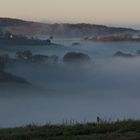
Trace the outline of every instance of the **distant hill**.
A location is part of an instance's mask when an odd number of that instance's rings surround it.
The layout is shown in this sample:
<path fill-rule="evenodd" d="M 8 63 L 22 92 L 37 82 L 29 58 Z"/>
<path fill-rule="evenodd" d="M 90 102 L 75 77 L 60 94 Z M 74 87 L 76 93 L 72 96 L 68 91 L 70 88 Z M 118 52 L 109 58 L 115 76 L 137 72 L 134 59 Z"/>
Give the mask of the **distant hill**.
<path fill-rule="evenodd" d="M 131 28 L 110 27 L 102 25 L 90 24 L 83 23 L 79 24 L 57 24 L 51 24 L 35 22 L 30 21 L 26 21 L 18 19 L 6 18 L 0 18 L 0 31 L 7 31 L 17 35 L 29 35 L 27 36 L 42 35 L 53 36 L 57 38 L 62 38 L 67 37 L 65 38 L 71 37 L 82 38 L 80 37 L 99 35 L 105 35 L 116 34 L 126 32 L 134 33 L 134 34 L 139 32 L 138 30 L 130 29 Z"/>

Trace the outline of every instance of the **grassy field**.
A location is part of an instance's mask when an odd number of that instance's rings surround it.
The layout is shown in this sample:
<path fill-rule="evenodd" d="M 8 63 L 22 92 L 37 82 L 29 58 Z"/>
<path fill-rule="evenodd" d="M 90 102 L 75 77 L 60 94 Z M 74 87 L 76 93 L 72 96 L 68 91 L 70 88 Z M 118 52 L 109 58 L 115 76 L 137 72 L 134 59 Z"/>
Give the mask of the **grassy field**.
<path fill-rule="evenodd" d="M 103 121 L 99 120 L 97 123 L 93 123 L 79 124 L 81 123 L 74 124 L 54 125 L 45 125 L 43 126 L 29 125 L 25 127 L 11 128 L 4 129 L 0 129 L 0 140 L 140 140 L 140 121 L 138 120 L 130 120 L 111 122 Z"/>

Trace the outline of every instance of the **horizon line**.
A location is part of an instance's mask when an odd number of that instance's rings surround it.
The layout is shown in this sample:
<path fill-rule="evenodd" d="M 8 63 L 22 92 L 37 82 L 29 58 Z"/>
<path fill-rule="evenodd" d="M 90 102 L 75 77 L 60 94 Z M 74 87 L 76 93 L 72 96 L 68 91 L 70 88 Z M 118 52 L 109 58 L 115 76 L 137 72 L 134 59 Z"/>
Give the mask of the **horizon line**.
<path fill-rule="evenodd" d="M 116 25 L 112 23 L 104 24 L 106 23 L 101 24 L 101 23 L 85 22 L 58 22 L 56 21 L 52 22 L 45 20 L 47 21 L 43 20 L 39 20 L 29 19 L 14 17 L 0 16 L 0 19 L 5 19 L 3 18 L 8 19 L 19 20 L 27 22 L 34 22 L 44 24 L 83 24 L 96 25 L 109 27 L 112 28 L 110 27 L 115 28 L 123 28 L 135 30 L 140 30 L 140 26 L 138 29 L 138 27 L 134 28 L 135 27 L 129 27 L 132 25 L 127 26 L 129 25 Z M 137 26 L 139 25 L 134 25 Z"/>

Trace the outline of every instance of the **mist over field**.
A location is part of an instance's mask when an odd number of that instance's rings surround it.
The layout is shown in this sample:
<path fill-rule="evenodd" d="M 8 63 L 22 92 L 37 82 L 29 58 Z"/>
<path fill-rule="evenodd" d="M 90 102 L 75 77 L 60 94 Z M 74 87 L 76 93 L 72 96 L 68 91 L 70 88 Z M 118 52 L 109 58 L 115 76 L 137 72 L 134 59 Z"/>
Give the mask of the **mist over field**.
<path fill-rule="evenodd" d="M 110 118 L 114 120 L 128 118 L 138 118 L 140 114 L 139 109 L 139 103 L 140 97 L 139 93 L 140 87 L 140 74 L 139 76 L 140 68 L 140 57 L 137 53 L 139 49 L 140 43 L 136 42 L 115 42 L 117 43 L 109 42 L 108 43 L 83 41 L 75 39 L 77 40 L 55 40 L 56 43 L 62 44 L 62 46 L 24 46 L 20 48 L 16 46 L 0 48 L 2 54 L 8 53 L 12 59 L 15 57 L 15 52 L 19 50 L 31 50 L 35 54 L 56 55 L 60 57 L 58 63 L 41 63 L 19 62 L 9 63 L 6 67 L 4 71 L 23 78 L 31 84 L 29 85 L 15 84 L 1 83 L 0 96 L 0 104 L 1 116 L 0 123 L 1 127 L 8 127 L 19 126 L 31 123 L 32 122 L 42 124 L 49 122 L 56 123 L 61 123 L 65 120 L 69 120 L 73 119 L 79 121 L 95 121 L 97 116 L 107 119 Z M 79 64 L 63 63 L 63 56 L 68 52 L 79 52 L 87 54 L 91 58 L 90 62 L 86 62 Z M 118 57 L 112 57 L 117 51 L 121 51 L 125 53 L 130 53 L 135 56 L 128 58 Z M 76 41 L 81 44 L 74 46 L 71 44 Z"/>

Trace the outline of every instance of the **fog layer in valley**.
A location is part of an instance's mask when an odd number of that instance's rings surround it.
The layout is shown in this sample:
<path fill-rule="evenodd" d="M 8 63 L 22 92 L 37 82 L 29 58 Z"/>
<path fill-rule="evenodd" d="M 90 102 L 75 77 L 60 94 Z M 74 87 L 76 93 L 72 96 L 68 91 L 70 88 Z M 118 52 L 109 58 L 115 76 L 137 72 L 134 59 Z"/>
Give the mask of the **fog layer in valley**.
<path fill-rule="evenodd" d="M 74 40 L 57 40 L 56 42 L 65 45 L 60 47 L 56 46 L 35 46 L 37 47 L 25 46 L 22 49 L 16 46 L 14 47 L 1 48 L 1 54 L 8 53 L 13 59 L 16 51 L 29 49 L 35 54 L 56 55 L 60 57 L 58 63 L 29 63 L 21 62 L 23 63 L 16 62 L 7 65 L 5 71 L 25 79 L 31 84 L 27 86 L 23 85 L 13 85 L 6 83 L 1 83 L 0 96 L 0 111 L 1 109 L 0 124 L 1 127 L 25 125 L 32 122 L 42 124 L 49 122 L 56 123 L 62 123 L 63 120 L 69 120 L 73 119 L 79 121 L 94 121 L 98 115 L 102 118 L 110 119 L 138 118 L 140 114 L 139 110 L 140 92 L 140 57 L 136 53 L 140 48 L 140 43 L 134 42 L 100 43 L 86 42 L 77 40 L 81 43 L 75 46 L 71 45 Z M 63 56 L 68 52 L 81 52 L 87 54 L 91 59 L 91 61 L 80 64 L 63 63 Z M 130 53 L 137 57 L 128 58 L 116 57 L 112 57 L 117 51 L 121 51 L 125 53 Z"/>

